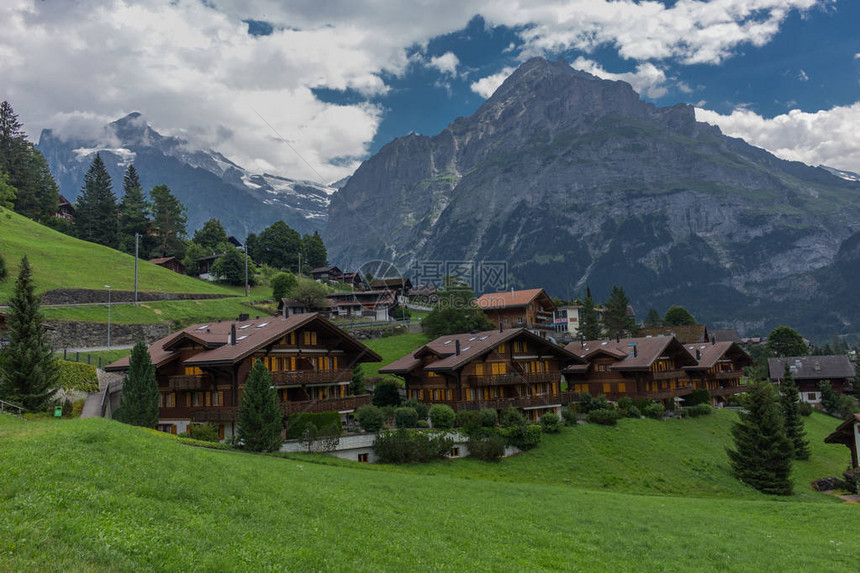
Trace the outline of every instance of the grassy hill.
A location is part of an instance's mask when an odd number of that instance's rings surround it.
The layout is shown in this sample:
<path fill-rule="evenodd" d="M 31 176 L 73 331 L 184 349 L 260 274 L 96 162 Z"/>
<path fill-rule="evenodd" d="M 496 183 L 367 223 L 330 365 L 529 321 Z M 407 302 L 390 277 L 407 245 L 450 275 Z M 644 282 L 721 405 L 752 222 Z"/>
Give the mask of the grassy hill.
<path fill-rule="evenodd" d="M 104 290 L 104 285 L 109 285 L 115 290 L 134 290 L 134 257 L 106 247 L 67 236 L 30 220 L 9 210 L 0 208 L 0 252 L 6 261 L 9 277 L 0 284 L 0 301 L 6 302 L 13 291 L 18 262 L 25 254 L 29 257 L 38 293 L 63 288 L 76 288 Z M 236 294 L 234 290 L 179 274 L 141 260 L 139 267 L 139 291 L 146 292 L 200 293 L 217 294 Z"/>
<path fill-rule="evenodd" d="M 571 429 L 535 450 L 502 463 L 477 467 L 465 460 L 450 462 L 450 472 L 393 471 L 355 463 L 330 465 L 189 447 L 170 436 L 101 419 L 24 421 L 0 414 L 0 571 L 39 571 L 428 570 L 711 571 L 844 571 L 857 569 L 860 542 L 849 524 L 857 518 L 856 506 L 747 496 L 743 499 L 625 494 L 626 484 L 609 484 L 604 492 L 587 489 L 576 483 L 592 470 L 587 465 L 612 454 L 610 449 L 563 451 L 582 436 L 581 428 Z M 547 466 L 549 455 L 582 459 L 584 466 L 567 475 L 569 484 L 550 477 L 559 469 Z M 686 421 L 687 426 L 664 423 L 679 438 L 697 424 L 706 428 L 726 421 L 719 417 Z M 519 476 L 493 477 L 492 472 L 520 465 Z M 629 433 L 631 440 L 655 430 L 654 422 Z M 631 461 L 621 454 L 619 462 L 628 467 Z M 832 446 L 844 459 L 848 452 Z"/>

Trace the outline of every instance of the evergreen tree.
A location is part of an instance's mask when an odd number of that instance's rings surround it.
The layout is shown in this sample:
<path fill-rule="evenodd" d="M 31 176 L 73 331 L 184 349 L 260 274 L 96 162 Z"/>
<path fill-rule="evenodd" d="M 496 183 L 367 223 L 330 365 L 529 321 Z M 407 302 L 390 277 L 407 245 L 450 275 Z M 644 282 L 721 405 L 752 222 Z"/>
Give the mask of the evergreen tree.
<path fill-rule="evenodd" d="M 768 382 L 756 382 L 747 398 L 747 410 L 740 412 L 740 421 L 736 423 L 731 430 L 734 441 L 735 450 L 727 449 L 734 475 L 741 481 L 766 494 L 787 495 L 792 494 L 792 483 L 790 476 L 794 451 L 792 444 L 786 435 L 776 389 Z"/>
<path fill-rule="evenodd" d="M 307 268 L 312 269 L 326 266 L 327 262 L 327 250 L 321 237 L 318 231 L 315 231 L 313 235 L 304 235 L 303 240 L 305 253 L 307 258 Z"/>
<path fill-rule="evenodd" d="M 133 254 L 135 246 L 135 234 L 140 234 L 140 253 L 144 256 L 148 253 L 152 246 L 148 232 L 150 225 L 150 205 L 145 195 L 134 165 L 129 165 L 123 177 L 123 195 L 119 205 L 119 245 L 121 250 Z"/>
<path fill-rule="evenodd" d="M 653 328 L 663 326 L 663 320 L 660 316 L 657 310 L 652 307 L 650 307 L 643 323 L 644 328 Z"/>
<path fill-rule="evenodd" d="M 591 293 L 590 288 L 588 286 L 586 296 L 582 303 L 582 307 L 580 313 L 580 318 L 579 331 L 582 337 L 586 340 L 596 340 L 601 338 L 602 334 L 602 329 Z"/>
<path fill-rule="evenodd" d="M 21 123 L 8 101 L 3 101 L 0 105 L 0 169 L 8 174 L 11 179 L 17 179 L 17 175 L 25 161 L 27 153 L 27 140 Z"/>
<path fill-rule="evenodd" d="M 112 182 L 105 165 L 97 152 L 85 176 L 81 194 L 77 201 L 75 220 L 78 238 L 111 247 L 117 247 L 118 229 L 119 223 L 117 201 L 112 189 Z"/>
<path fill-rule="evenodd" d="M 17 191 L 9 182 L 7 174 L 0 168 L 0 207 L 4 208 L 13 209 Z"/>
<path fill-rule="evenodd" d="M 227 243 L 227 235 L 222 225 L 218 219 L 212 218 L 205 222 L 202 228 L 196 230 L 193 236 L 192 241 L 203 248 L 207 255 L 219 254 L 224 251 L 224 244 Z"/>
<path fill-rule="evenodd" d="M 11 331 L 8 336 L 9 343 L 3 354 L 2 369 L 0 373 L 0 399 L 21 405 L 28 411 L 39 411 L 46 407 L 56 391 L 57 383 L 57 370 L 48 336 L 43 326 L 44 318 L 40 310 L 40 298 L 36 294 L 28 259 L 25 255 L 21 261 L 14 293 L 9 303 L 8 324 Z"/>
<path fill-rule="evenodd" d="M 604 326 L 609 336 L 623 336 L 626 334 L 632 334 L 636 328 L 635 321 L 627 314 L 629 299 L 623 289 L 614 284 L 604 312 Z"/>
<path fill-rule="evenodd" d="M 184 256 L 185 247 L 183 241 L 186 231 L 187 216 L 185 207 L 173 194 L 166 185 L 159 185 L 150 190 L 150 198 L 152 202 L 153 226 L 158 243 L 156 247 L 161 257 L 172 255 L 180 258 Z"/>
<path fill-rule="evenodd" d="M 114 417 L 118 421 L 137 426 L 150 427 L 157 425 L 159 417 L 159 393 L 155 376 L 155 368 L 151 361 L 150 356 L 145 343 L 139 341 L 133 348 L 131 353 L 128 373 L 124 381 L 120 405 Z"/>
<path fill-rule="evenodd" d="M 352 369 L 352 375 L 348 393 L 353 396 L 365 394 L 366 390 L 365 380 L 361 370 L 360 364 L 356 364 Z"/>
<path fill-rule="evenodd" d="M 805 427 L 799 407 L 800 398 L 798 388 L 790 372 L 789 366 L 785 364 L 785 372 L 780 387 L 780 399 L 786 433 L 794 448 L 795 459 L 802 460 L 808 459 L 810 455 L 809 442 L 806 438 Z"/>
<path fill-rule="evenodd" d="M 257 360 L 247 378 L 243 391 L 241 404 L 238 414 L 238 437 L 243 443 L 245 448 L 254 451 L 272 451 L 278 449 L 282 441 L 282 413 L 279 408 L 276 390 L 271 387 L 271 377 L 262 360 Z"/>
<path fill-rule="evenodd" d="M 693 325 L 697 324 L 696 320 L 692 314 L 688 310 L 681 306 L 672 305 L 666 312 L 663 319 L 663 324 L 666 326 L 678 326 Z"/>
<path fill-rule="evenodd" d="M 0 252 L 0 282 L 2 282 L 6 279 L 8 275 L 8 271 L 6 265 L 5 259 Z"/>

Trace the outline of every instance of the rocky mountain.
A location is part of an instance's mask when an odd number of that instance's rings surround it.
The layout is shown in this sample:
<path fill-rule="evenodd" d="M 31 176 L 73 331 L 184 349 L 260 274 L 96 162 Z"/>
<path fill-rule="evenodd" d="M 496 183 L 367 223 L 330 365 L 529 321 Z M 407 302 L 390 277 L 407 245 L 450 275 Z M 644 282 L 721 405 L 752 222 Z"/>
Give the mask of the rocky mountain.
<path fill-rule="evenodd" d="M 200 227 L 209 218 L 218 218 L 228 233 L 242 239 L 250 232 L 258 232 L 277 220 L 282 220 L 303 234 L 322 229 L 326 219 L 329 200 L 334 188 L 307 181 L 297 181 L 274 175 L 251 173 L 215 151 L 191 148 L 185 140 L 160 134 L 149 125 L 141 114 L 133 113 L 106 126 L 98 137 L 82 138 L 61 138 L 49 130 L 43 130 L 37 147 L 45 156 L 64 196 L 73 202 L 80 192 L 84 176 L 96 152 L 100 153 L 111 175 L 114 191 L 118 198 L 122 196 L 122 176 L 128 164 L 134 163 L 145 189 L 165 183 L 188 208 L 188 232 Z"/>
<path fill-rule="evenodd" d="M 413 134 L 393 141 L 367 160 L 332 198 L 325 236 L 331 260 L 346 269 L 374 259 L 388 260 L 416 278 L 413 265 L 437 261 L 504 261 L 513 286 L 546 288 L 554 297 L 571 298 L 583 295 L 587 284 L 598 299 L 607 297 L 613 284 L 622 285 L 643 317 L 650 305 L 663 312 L 670 304 L 681 304 L 711 326 L 733 326 L 745 334 L 766 333 L 777 324 L 790 324 L 811 337 L 860 332 L 860 312 L 845 312 L 843 285 L 851 283 L 852 261 L 860 256 L 860 184 L 836 176 L 823 169 L 782 160 L 739 139 L 724 136 L 718 128 L 696 121 L 692 106 L 657 107 L 643 101 L 627 82 L 603 80 L 572 68 L 565 62 L 533 59 L 523 64 L 473 115 L 453 121 L 443 132 L 431 137 Z"/>

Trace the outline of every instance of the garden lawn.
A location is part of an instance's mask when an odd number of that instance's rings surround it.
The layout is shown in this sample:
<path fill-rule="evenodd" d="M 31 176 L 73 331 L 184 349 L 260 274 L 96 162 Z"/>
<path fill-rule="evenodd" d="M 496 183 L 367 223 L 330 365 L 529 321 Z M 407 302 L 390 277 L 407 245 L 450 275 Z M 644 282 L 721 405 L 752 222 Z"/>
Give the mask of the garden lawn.
<path fill-rule="evenodd" d="M 429 342 L 430 338 L 422 332 L 418 334 L 403 334 L 383 338 L 373 339 L 363 341 L 366 346 L 373 350 L 381 356 L 383 360 L 378 363 L 366 363 L 362 364 L 362 372 L 366 377 L 379 376 L 379 369 L 402 357 Z M 402 379 L 394 378 L 397 379 L 402 383 Z"/>
<path fill-rule="evenodd" d="M 338 467 L 189 447 L 170 436 L 101 419 L 24 421 L 0 414 L 0 571 L 247 571 L 270 570 L 309 571 L 544 571 L 852 571 L 860 567 L 860 541 L 850 523 L 856 521 L 857 507 L 832 504 L 633 495 L 538 483 L 491 481 L 475 476 L 430 475 L 369 471 L 362 466 Z"/>
<path fill-rule="evenodd" d="M 13 291 L 19 262 L 24 255 L 28 256 L 36 288 L 39 293 L 62 288 L 76 288 L 104 290 L 106 284 L 117 290 L 134 291 L 134 257 L 106 247 L 71 237 L 34 222 L 7 209 L 0 208 L 0 252 L 5 259 L 10 278 L 0 284 L 0 304 L 5 304 Z M 143 292 L 200 293 L 215 294 L 235 294 L 235 292 L 215 284 L 176 273 L 142 260 L 139 265 L 139 290 Z"/>

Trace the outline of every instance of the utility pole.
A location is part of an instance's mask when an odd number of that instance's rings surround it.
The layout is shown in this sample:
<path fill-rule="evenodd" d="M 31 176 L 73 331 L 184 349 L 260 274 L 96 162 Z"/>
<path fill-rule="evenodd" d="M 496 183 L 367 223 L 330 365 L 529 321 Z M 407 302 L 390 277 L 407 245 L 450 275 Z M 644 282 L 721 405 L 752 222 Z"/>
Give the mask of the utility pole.
<path fill-rule="evenodd" d="M 135 257 L 134 296 L 134 304 L 137 305 L 138 301 L 138 267 L 139 245 L 139 233 L 135 233 Z"/>
<path fill-rule="evenodd" d="M 107 337 L 107 345 L 109 351 L 111 348 L 111 285 L 104 285 L 108 290 L 108 314 Z"/>
<path fill-rule="evenodd" d="M 248 267 L 247 236 L 246 238 L 244 251 L 245 259 L 245 280 L 244 278 L 245 286 L 245 296 L 248 297 L 249 295 L 248 272 Z"/>
<path fill-rule="evenodd" d="M 300 278 L 301 274 L 301 264 L 302 256 L 300 252 L 298 255 L 298 275 Z"/>

